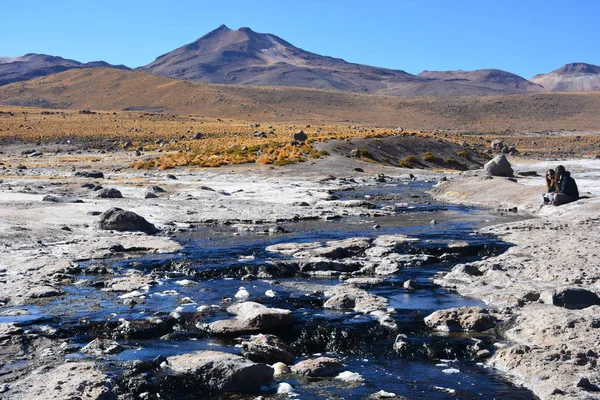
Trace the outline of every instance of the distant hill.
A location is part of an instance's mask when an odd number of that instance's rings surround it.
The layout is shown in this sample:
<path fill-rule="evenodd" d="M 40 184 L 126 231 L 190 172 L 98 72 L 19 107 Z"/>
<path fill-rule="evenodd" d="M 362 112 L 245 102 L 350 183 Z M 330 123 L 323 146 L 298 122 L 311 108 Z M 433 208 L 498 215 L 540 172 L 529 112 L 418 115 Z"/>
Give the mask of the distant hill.
<path fill-rule="evenodd" d="M 542 91 L 543 87 L 536 83 L 531 82 L 522 77 L 512 73 L 496 69 L 481 69 L 483 70 L 465 71 L 461 70 L 447 71 L 424 71 L 417 75 L 423 78 L 427 78 L 437 80 L 441 80 L 449 82 L 464 81 L 496 88 L 500 89 L 512 88 L 516 90 L 529 91 Z"/>
<path fill-rule="evenodd" d="M 530 90 L 525 82 L 517 84 L 515 79 L 505 86 L 502 79 L 494 80 L 457 80 L 453 81 L 428 79 L 410 74 L 404 71 L 381 68 L 347 62 L 341 59 L 324 56 L 309 52 L 299 48 L 272 34 L 257 33 L 248 28 L 232 30 L 222 24 L 220 27 L 195 41 L 172 51 L 159 57 L 153 62 L 136 70 L 168 77 L 210 83 L 250 85 L 291 86 L 391 95 L 414 96 L 477 95 L 487 95 L 524 92 Z"/>
<path fill-rule="evenodd" d="M 583 63 L 570 63 L 549 73 L 536 75 L 530 81 L 540 84 L 548 91 L 600 91 L 600 67 L 595 65 Z"/>
<path fill-rule="evenodd" d="M 122 65 L 112 65 L 103 61 L 99 61 L 87 63 L 82 63 L 78 61 L 55 56 L 40 54 L 30 53 L 20 57 L 0 57 L 0 86 L 15 82 L 31 79 L 36 77 L 45 76 L 75 68 L 81 68 L 104 67 L 122 69 L 130 69 Z"/>
<path fill-rule="evenodd" d="M 16 105 L 81 110 L 127 110 L 152 113 L 158 112 L 219 118 L 236 118 L 266 122 L 291 121 L 336 122 L 344 125 L 367 124 L 375 126 L 403 127 L 409 129 L 451 129 L 490 132 L 573 129 L 596 131 L 600 125 L 600 93 L 583 94 L 575 93 L 537 93 L 483 97 L 406 97 L 373 95 L 303 88 L 208 84 L 171 79 L 141 72 L 102 68 L 74 69 L 60 73 L 0 87 L 0 105 Z"/>

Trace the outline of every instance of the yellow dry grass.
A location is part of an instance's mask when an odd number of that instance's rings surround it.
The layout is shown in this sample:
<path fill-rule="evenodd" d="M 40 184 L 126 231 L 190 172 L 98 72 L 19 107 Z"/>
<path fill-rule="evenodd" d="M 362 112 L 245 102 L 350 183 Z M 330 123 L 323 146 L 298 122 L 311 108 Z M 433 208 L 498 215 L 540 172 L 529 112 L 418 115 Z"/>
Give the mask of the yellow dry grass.
<path fill-rule="evenodd" d="M 143 158 L 132 165 L 137 168 L 153 168 L 167 169 L 182 166 L 218 167 L 223 165 L 249 163 L 280 165 L 298 162 L 327 155 L 327 151 L 318 151 L 311 145 L 316 142 L 337 139 L 381 137 L 396 133 L 388 129 L 328 123 L 328 124 L 284 123 L 279 122 L 261 123 L 236 119 L 209 118 L 190 115 L 176 115 L 164 113 L 120 112 L 57 110 L 17 107 L 0 107 L 0 141 L 6 143 L 18 141 L 60 144 L 76 143 L 89 148 L 104 149 L 108 147 L 132 151 L 139 149 L 145 153 L 159 151 L 157 155 Z M 309 137 L 308 141 L 292 144 L 294 134 L 301 130 Z M 61 160 L 67 163 L 69 158 L 79 162 L 82 156 L 67 156 Z M 427 134 L 412 132 L 411 134 Z"/>

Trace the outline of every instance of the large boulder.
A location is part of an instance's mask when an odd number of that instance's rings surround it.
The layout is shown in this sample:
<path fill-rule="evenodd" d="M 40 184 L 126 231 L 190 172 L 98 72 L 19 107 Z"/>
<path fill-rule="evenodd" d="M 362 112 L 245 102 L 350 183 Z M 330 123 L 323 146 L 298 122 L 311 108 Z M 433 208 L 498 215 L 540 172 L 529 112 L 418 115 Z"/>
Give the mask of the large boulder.
<path fill-rule="evenodd" d="M 273 368 L 265 364 L 255 363 L 243 357 L 223 352 L 211 351 L 200 351 L 168 358 L 167 362 L 170 369 L 177 373 L 186 375 L 189 383 L 202 393 L 208 393 L 240 391 L 247 391 L 259 388 L 273 379 Z"/>
<path fill-rule="evenodd" d="M 102 172 L 98 171 L 78 171 L 74 173 L 74 176 L 78 176 L 82 177 L 98 179 L 102 179 L 104 178 L 104 174 Z"/>
<path fill-rule="evenodd" d="M 292 372 L 296 374 L 308 377 L 328 377 L 335 376 L 345 369 L 341 361 L 335 358 L 325 357 L 318 357 L 320 358 L 302 361 L 296 364 L 291 367 Z"/>
<path fill-rule="evenodd" d="M 512 169 L 511 165 L 504 154 L 501 154 L 496 157 L 488 162 L 484 165 L 484 169 L 491 175 L 495 176 L 512 177 L 514 173 L 513 169 Z"/>
<path fill-rule="evenodd" d="M 242 348 L 242 354 L 246 357 L 253 361 L 271 364 L 278 362 L 282 362 L 286 364 L 291 364 L 295 361 L 295 357 L 290 347 L 283 341 L 275 335 L 266 334 L 252 335 L 248 340 L 244 340 L 241 344 Z"/>
<path fill-rule="evenodd" d="M 453 332 L 459 332 L 464 331 L 469 332 L 473 331 L 478 332 L 484 331 L 493 328 L 497 322 L 496 318 L 487 310 L 480 307 L 461 307 L 437 311 L 424 318 L 425 324 L 431 328 L 438 331 Z"/>
<path fill-rule="evenodd" d="M 308 136 L 301 130 L 299 131 L 293 135 L 293 138 L 295 141 L 302 142 L 306 141 L 308 138 Z"/>
<path fill-rule="evenodd" d="M 293 318 L 289 310 L 274 308 L 269 308 L 261 304 L 253 302 L 243 302 L 228 307 L 227 311 L 235 316 L 235 318 L 215 321 L 208 325 L 208 329 L 213 333 L 227 335 L 237 335 L 245 333 L 252 333 L 270 329 L 283 325 L 291 323 Z"/>
<path fill-rule="evenodd" d="M 131 211 L 123 210 L 117 207 L 113 207 L 101 214 L 97 223 L 98 229 L 105 230 L 128 231 L 138 231 L 150 234 L 158 233 L 158 229 L 144 218 Z"/>
<path fill-rule="evenodd" d="M 540 296 L 540 300 L 545 303 L 570 309 L 581 309 L 596 305 L 600 305 L 600 299 L 596 293 L 580 288 L 567 288 L 559 290 L 543 292 Z"/>
<path fill-rule="evenodd" d="M 98 191 L 97 196 L 97 197 L 102 198 L 123 198 L 122 194 L 118 189 L 110 188 L 106 188 Z"/>

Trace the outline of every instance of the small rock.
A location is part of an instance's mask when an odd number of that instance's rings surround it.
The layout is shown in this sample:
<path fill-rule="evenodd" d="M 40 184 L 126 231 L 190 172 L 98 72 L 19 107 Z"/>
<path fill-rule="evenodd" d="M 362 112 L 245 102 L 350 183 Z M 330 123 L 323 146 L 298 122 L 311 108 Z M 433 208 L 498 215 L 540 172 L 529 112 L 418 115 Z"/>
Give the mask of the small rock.
<path fill-rule="evenodd" d="M 47 195 L 42 198 L 43 203 L 44 202 L 61 203 L 84 203 L 84 201 L 83 200 L 71 197 L 63 196 L 59 196 Z"/>
<path fill-rule="evenodd" d="M 445 310 L 439 310 L 424 318 L 426 325 L 438 331 L 454 332 L 469 331 L 481 332 L 492 328 L 496 325 L 497 321 L 495 317 L 489 313 L 489 311 L 480 307 L 462 307 L 458 308 L 453 308 Z"/>
<path fill-rule="evenodd" d="M 345 368 L 341 361 L 335 358 L 325 357 L 320 357 L 316 359 L 311 359 L 300 362 L 291 367 L 291 371 L 296 374 L 308 377 L 332 377 L 342 372 Z"/>
<path fill-rule="evenodd" d="M 147 191 L 149 192 L 145 192 L 144 197 L 145 199 L 158 198 L 158 194 L 157 196 L 154 192 Z"/>
<path fill-rule="evenodd" d="M 404 289 L 409 290 L 416 290 L 418 287 L 418 285 L 416 281 L 411 279 L 408 280 L 403 283 L 403 285 Z"/>
<path fill-rule="evenodd" d="M 104 178 L 104 174 L 102 172 L 96 171 L 78 171 L 74 173 L 74 176 L 77 176 L 89 178 L 102 179 Z"/>
<path fill-rule="evenodd" d="M 291 364 L 295 361 L 295 357 L 291 348 L 277 336 L 268 334 L 251 335 L 250 339 L 242 342 L 242 354 L 251 360 L 257 362 L 271 363 L 281 362 L 287 364 Z"/>

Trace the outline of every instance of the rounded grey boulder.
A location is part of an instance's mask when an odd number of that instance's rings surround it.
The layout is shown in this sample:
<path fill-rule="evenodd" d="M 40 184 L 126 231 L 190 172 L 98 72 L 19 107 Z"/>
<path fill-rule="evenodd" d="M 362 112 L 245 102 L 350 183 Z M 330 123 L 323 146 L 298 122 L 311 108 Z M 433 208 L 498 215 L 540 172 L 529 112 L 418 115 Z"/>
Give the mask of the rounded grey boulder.
<path fill-rule="evenodd" d="M 97 223 L 98 229 L 105 230 L 128 231 L 137 231 L 149 234 L 153 234 L 158 232 L 158 229 L 144 218 L 131 211 L 123 210 L 117 207 L 113 207 L 101 214 Z"/>

